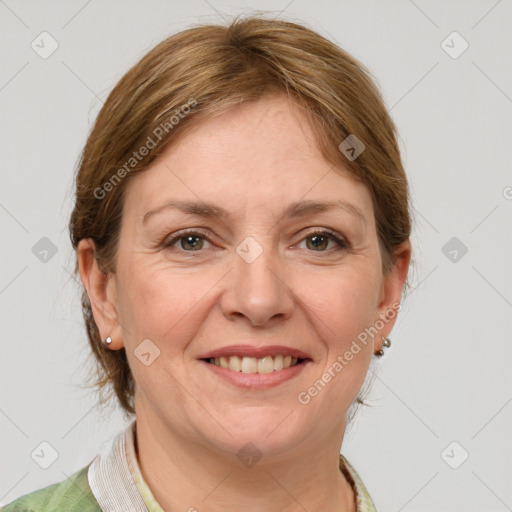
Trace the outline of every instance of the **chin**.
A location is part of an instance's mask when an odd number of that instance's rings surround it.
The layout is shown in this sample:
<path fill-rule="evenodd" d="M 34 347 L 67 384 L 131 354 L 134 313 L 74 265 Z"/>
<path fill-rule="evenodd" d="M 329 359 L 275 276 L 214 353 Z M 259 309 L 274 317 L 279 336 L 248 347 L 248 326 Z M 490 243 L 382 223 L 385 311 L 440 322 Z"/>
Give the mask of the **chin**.
<path fill-rule="evenodd" d="M 278 413 L 273 409 L 266 412 L 260 408 L 253 408 L 245 409 L 244 414 L 224 416 L 222 424 L 226 430 L 219 426 L 214 431 L 210 430 L 203 432 L 204 437 L 209 445 L 222 452 L 240 457 L 249 456 L 263 456 L 267 457 L 274 456 L 278 460 L 287 453 L 297 450 L 298 445 L 307 437 L 310 430 L 313 426 L 308 427 L 306 422 L 297 421 L 296 415 L 292 414 L 284 408 L 280 408 Z"/>

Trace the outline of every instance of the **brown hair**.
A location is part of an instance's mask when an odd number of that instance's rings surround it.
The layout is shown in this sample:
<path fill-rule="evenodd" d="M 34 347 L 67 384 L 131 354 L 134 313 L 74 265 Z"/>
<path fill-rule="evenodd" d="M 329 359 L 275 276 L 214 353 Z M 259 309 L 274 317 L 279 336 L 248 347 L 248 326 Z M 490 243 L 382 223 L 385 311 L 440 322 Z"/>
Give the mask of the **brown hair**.
<path fill-rule="evenodd" d="M 408 185 L 401 161 L 395 128 L 369 72 L 356 60 L 333 43 L 308 28 L 291 22 L 252 17 L 247 19 L 236 18 L 229 26 L 209 25 L 194 27 L 169 37 L 154 48 L 124 75 L 109 95 L 96 120 L 82 153 L 76 177 L 76 200 L 69 224 L 70 238 L 75 251 L 80 240 L 90 237 L 96 244 L 95 258 L 103 272 L 115 272 L 115 259 L 120 230 L 124 193 L 131 177 L 149 166 L 181 134 L 204 120 L 220 114 L 241 103 L 276 93 L 285 94 L 309 115 L 320 148 L 326 159 L 338 167 L 342 166 L 368 187 L 372 197 L 384 272 L 391 267 L 394 250 L 410 236 L 411 226 Z M 134 382 L 124 349 L 113 351 L 103 348 L 86 290 L 82 287 L 82 309 L 90 344 L 97 363 L 94 383 L 101 392 L 111 385 L 125 413 L 134 413 Z M 366 147 L 356 159 L 348 158 L 338 147 L 350 135 L 355 135 Z"/>

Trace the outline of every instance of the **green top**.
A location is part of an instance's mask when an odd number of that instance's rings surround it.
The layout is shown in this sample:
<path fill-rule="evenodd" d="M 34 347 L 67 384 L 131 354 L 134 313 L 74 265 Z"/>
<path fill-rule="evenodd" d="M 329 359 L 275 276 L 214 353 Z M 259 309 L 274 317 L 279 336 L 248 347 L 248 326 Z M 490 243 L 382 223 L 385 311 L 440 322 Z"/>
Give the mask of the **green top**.
<path fill-rule="evenodd" d="M 57 511 L 76 512 L 101 512 L 101 509 L 92 492 L 88 482 L 87 474 L 89 465 L 75 473 L 63 482 L 54 484 L 21 497 L 1 509 L 2 512 L 53 512 Z"/>

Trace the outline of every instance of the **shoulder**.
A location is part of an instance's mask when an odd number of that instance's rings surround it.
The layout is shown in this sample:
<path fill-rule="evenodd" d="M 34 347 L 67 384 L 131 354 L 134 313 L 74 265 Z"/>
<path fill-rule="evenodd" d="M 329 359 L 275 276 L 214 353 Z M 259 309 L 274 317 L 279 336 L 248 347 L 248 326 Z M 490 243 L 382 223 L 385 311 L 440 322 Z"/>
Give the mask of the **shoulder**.
<path fill-rule="evenodd" d="M 59 512 L 97 512 L 101 510 L 89 486 L 87 475 L 89 464 L 63 481 L 35 491 L 19 498 L 2 508 L 0 512 L 48 512 L 52 511 Z"/>

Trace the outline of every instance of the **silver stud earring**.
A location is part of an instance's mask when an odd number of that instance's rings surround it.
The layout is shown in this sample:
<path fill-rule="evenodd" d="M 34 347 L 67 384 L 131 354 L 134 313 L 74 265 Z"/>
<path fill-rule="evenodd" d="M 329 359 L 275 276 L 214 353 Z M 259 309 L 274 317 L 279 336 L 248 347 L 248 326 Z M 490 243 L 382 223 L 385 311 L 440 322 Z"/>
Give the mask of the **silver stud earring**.
<path fill-rule="evenodd" d="M 111 344 L 112 343 L 112 339 L 109 335 L 105 340 L 104 342 L 107 346 Z"/>
<path fill-rule="evenodd" d="M 385 337 L 383 337 L 382 340 L 382 346 L 385 347 L 390 347 L 391 345 L 391 341 L 389 338 Z M 380 349 L 374 354 L 380 357 L 384 355 L 384 353 L 385 353 L 383 349 Z"/>

